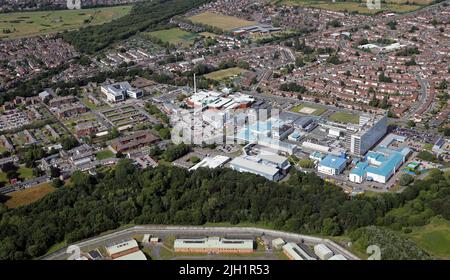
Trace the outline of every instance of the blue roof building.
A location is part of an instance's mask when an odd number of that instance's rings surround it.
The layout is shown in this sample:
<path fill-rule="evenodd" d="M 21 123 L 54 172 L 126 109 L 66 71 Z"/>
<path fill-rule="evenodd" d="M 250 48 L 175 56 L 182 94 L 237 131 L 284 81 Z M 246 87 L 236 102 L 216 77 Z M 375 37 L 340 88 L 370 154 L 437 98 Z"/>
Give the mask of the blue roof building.
<path fill-rule="evenodd" d="M 339 157 L 332 155 L 327 155 L 326 157 L 321 160 L 318 166 L 318 171 L 325 174 L 330 175 L 337 175 L 341 173 L 344 169 L 347 163 L 347 159 L 344 157 Z"/>
<path fill-rule="evenodd" d="M 394 175 L 396 171 L 405 161 L 410 152 L 410 148 L 405 148 L 400 151 L 391 150 L 391 149 L 384 148 L 381 153 L 381 149 L 377 152 L 369 151 L 366 157 L 366 162 L 359 162 L 351 171 L 349 175 L 349 180 L 353 182 L 360 183 L 366 178 L 370 178 L 375 181 L 382 183 L 386 183 L 392 175 Z"/>

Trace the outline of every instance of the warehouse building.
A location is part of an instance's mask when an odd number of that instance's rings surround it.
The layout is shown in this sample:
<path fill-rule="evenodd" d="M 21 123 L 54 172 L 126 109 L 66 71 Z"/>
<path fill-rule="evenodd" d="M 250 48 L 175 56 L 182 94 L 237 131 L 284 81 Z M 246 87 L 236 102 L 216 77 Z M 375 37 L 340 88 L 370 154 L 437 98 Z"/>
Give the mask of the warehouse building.
<path fill-rule="evenodd" d="M 341 173 L 345 168 L 347 163 L 347 159 L 343 157 L 339 157 L 332 155 L 327 155 L 326 157 L 321 160 L 318 166 L 318 172 L 328 175 L 337 175 Z"/>
<path fill-rule="evenodd" d="M 106 247 L 106 250 L 111 259 L 116 260 L 147 260 L 145 256 L 139 248 L 138 244 L 135 239 L 131 239 L 129 240 L 120 242 L 112 244 Z"/>
<path fill-rule="evenodd" d="M 221 167 L 225 165 L 230 159 L 229 157 L 220 155 L 216 155 L 215 157 L 206 157 L 202 160 L 190 168 L 189 171 L 191 171 L 195 170 L 199 168 L 208 168 L 213 169 Z"/>
<path fill-rule="evenodd" d="M 252 253 L 254 249 L 254 241 L 251 239 L 230 239 L 218 237 L 208 237 L 206 238 L 192 238 L 176 239 L 174 242 L 174 251 L 177 252 L 202 253 L 240 253 L 238 254 Z"/>
<path fill-rule="evenodd" d="M 357 183 L 361 183 L 365 180 L 374 181 L 381 183 L 386 183 L 396 172 L 400 166 L 404 163 L 411 152 L 410 148 L 404 148 L 400 151 L 393 150 L 385 148 L 383 148 L 376 151 L 369 151 L 365 157 L 365 161 L 359 162 L 356 165 L 350 172 L 349 177 L 349 181 Z"/>
<path fill-rule="evenodd" d="M 315 260 L 315 258 L 311 257 L 308 253 L 295 243 L 291 242 L 289 242 L 282 247 L 283 251 L 283 252 L 289 259 L 294 260 Z"/>
<path fill-rule="evenodd" d="M 274 154 L 260 154 L 257 156 L 243 156 L 234 158 L 230 163 L 230 168 L 237 171 L 242 172 L 246 172 L 256 174 L 264 177 L 272 181 L 277 181 L 283 178 L 287 174 L 290 167 L 290 164 L 287 158 Z"/>
<path fill-rule="evenodd" d="M 314 246 L 314 253 L 322 260 L 327 260 L 333 256 L 333 252 L 324 244 L 318 244 Z"/>

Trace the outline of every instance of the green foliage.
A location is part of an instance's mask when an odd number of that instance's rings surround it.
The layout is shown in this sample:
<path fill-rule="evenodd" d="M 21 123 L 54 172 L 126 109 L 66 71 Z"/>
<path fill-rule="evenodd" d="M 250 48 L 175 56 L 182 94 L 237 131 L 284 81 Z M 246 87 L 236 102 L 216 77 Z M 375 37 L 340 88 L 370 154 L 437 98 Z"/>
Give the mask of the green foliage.
<path fill-rule="evenodd" d="M 357 230 L 352 233 L 351 236 L 355 246 L 366 249 L 369 245 L 376 245 L 380 247 L 381 251 L 381 260 L 424 260 L 431 259 L 428 253 L 417 247 L 417 245 L 412 241 L 399 233 L 379 227 L 373 226 L 369 226 Z"/>
<path fill-rule="evenodd" d="M 164 151 L 162 155 L 162 157 L 164 160 L 172 162 L 173 161 L 189 153 L 191 150 L 190 146 L 186 145 L 183 143 L 180 144 L 171 146 Z"/>
<path fill-rule="evenodd" d="M 303 86 L 296 84 L 298 83 L 292 82 L 291 83 L 287 83 L 283 84 L 280 85 L 279 89 L 283 91 L 294 92 L 303 93 L 307 92 L 307 89 Z"/>
<path fill-rule="evenodd" d="M 399 183 L 402 186 L 406 186 L 413 182 L 414 181 L 414 177 L 408 174 L 403 174 L 400 176 Z"/>
<path fill-rule="evenodd" d="M 79 143 L 78 142 L 74 137 L 70 136 L 63 136 L 61 140 L 61 144 L 64 150 L 69 150 L 77 146 L 78 146 Z"/>
<path fill-rule="evenodd" d="M 140 32 L 154 30 L 158 28 L 161 29 L 162 25 L 167 23 L 168 20 L 175 15 L 180 14 L 190 9 L 205 3 L 208 0 L 160 0 L 156 1 L 145 1 L 135 4 L 129 14 L 105 24 L 96 26 L 90 26 L 83 28 L 78 31 L 65 32 L 62 37 L 68 42 L 75 46 L 80 51 L 88 53 L 94 53 L 105 48 L 118 41 L 126 39 Z"/>
<path fill-rule="evenodd" d="M 101 233 L 130 223 L 143 224 L 183 224 L 200 225 L 206 222 L 255 223 L 267 223 L 280 230 L 307 233 L 321 233 L 327 235 L 336 235 L 374 224 L 395 225 L 404 222 L 409 226 L 407 219 L 395 212 L 407 207 L 426 217 L 438 214 L 449 220 L 449 176 L 436 172 L 424 181 L 417 181 L 400 194 L 389 193 L 373 197 L 357 197 L 350 200 L 340 188 L 330 185 L 313 173 L 303 173 L 293 170 L 288 179 L 282 183 L 271 182 L 260 176 L 247 173 L 239 173 L 230 169 L 199 169 L 193 172 L 167 165 L 141 170 L 135 168 L 131 160 L 122 159 L 114 170 L 93 176 L 77 171 L 71 177 L 72 187 L 59 189 L 31 205 L 0 212 L 0 259 L 28 259 L 43 255 L 52 245 L 65 241 L 69 243 Z M 353 235 L 354 243 L 381 244 L 383 258 L 428 258 L 426 254 L 416 248 L 414 244 L 390 231 L 377 228 L 364 228 Z M 188 146 L 179 145 L 169 148 L 170 152 L 165 151 L 163 157 L 173 159 L 188 151 Z"/>
<path fill-rule="evenodd" d="M 419 152 L 417 155 L 417 157 L 423 160 L 433 162 L 437 160 L 437 159 L 433 154 L 429 152 L 424 150 L 424 151 Z"/>
<path fill-rule="evenodd" d="M 315 166 L 313 161 L 309 159 L 303 159 L 299 161 L 299 163 L 300 167 L 305 168 L 314 168 Z"/>

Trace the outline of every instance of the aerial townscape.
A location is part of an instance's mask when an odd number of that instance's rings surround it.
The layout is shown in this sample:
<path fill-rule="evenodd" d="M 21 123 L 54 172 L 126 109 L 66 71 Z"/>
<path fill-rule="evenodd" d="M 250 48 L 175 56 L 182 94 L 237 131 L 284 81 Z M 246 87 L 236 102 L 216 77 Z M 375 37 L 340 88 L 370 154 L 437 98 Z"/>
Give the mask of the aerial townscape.
<path fill-rule="evenodd" d="M 0 2 L 0 260 L 330 260 L 449 260 L 450 252 L 450 0 L 386 0 L 374 6 L 373 1 L 357 0 L 55 0 L 9 0 Z"/>

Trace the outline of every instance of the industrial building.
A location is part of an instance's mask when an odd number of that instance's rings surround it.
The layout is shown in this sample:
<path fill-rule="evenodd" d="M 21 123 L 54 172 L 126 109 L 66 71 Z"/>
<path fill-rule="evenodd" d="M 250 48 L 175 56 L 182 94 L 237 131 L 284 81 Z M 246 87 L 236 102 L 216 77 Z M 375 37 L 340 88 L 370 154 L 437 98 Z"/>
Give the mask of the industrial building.
<path fill-rule="evenodd" d="M 328 120 L 320 124 L 321 128 L 328 132 L 328 137 L 341 141 L 344 147 L 351 155 L 358 156 L 362 156 L 380 140 L 387 132 L 387 116 L 383 115 L 360 115 L 358 124 L 332 122 Z M 322 148 L 319 151 L 327 152 L 322 150 L 330 147 L 320 147 L 319 146 L 310 148 Z M 319 145 L 318 143 L 314 143 L 315 145 Z"/>
<path fill-rule="evenodd" d="M 140 98 L 144 95 L 143 94 L 142 90 L 136 89 L 131 86 L 128 82 L 119 82 L 121 83 L 117 83 L 109 85 L 105 85 L 101 86 L 101 92 L 105 94 L 108 101 L 111 102 L 116 102 L 123 101 L 128 97 L 133 98 L 135 99 Z"/>
<path fill-rule="evenodd" d="M 234 158 L 230 163 L 230 167 L 234 170 L 241 172 L 246 172 L 256 174 L 264 177 L 272 181 L 277 181 L 283 178 L 287 174 L 290 167 L 290 164 L 287 158 L 274 154 L 260 154 L 257 156 L 242 156 Z"/>
<path fill-rule="evenodd" d="M 147 260 L 147 259 L 144 254 L 140 250 L 138 244 L 134 239 L 130 239 L 130 240 L 120 242 L 112 244 L 108 246 L 106 246 L 106 250 L 111 259 L 116 260 Z"/>
<path fill-rule="evenodd" d="M 316 259 L 312 257 L 304 250 L 298 245 L 296 243 L 290 242 L 289 242 L 282 247 L 283 252 L 289 259 L 294 260 L 316 260 Z"/>
<path fill-rule="evenodd" d="M 318 168 L 318 172 L 329 175 L 337 175 L 341 173 L 345 168 L 347 163 L 347 159 L 345 157 L 341 156 L 340 157 L 329 154 L 319 162 Z"/>
<path fill-rule="evenodd" d="M 190 238 L 176 239 L 174 242 L 174 251 L 177 252 L 202 253 L 252 253 L 254 249 L 254 241 L 251 239 L 232 239 L 217 237 L 208 237 L 206 238 Z"/>
<path fill-rule="evenodd" d="M 318 244 L 314 246 L 314 253 L 322 260 L 327 260 L 333 256 L 335 254 L 324 244 Z"/>
<path fill-rule="evenodd" d="M 206 157 L 202 160 L 190 168 L 189 171 L 191 171 L 195 170 L 199 168 L 208 168 L 212 169 L 221 167 L 227 163 L 230 159 L 229 157 L 220 155 L 218 155 L 214 157 Z"/>
<path fill-rule="evenodd" d="M 400 166 L 404 163 L 411 152 L 410 148 L 404 148 L 400 151 L 398 151 L 386 148 L 381 148 L 376 151 L 369 151 L 365 157 L 363 161 L 358 162 L 355 166 L 350 172 L 349 177 L 349 181 L 357 183 L 361 183 L 365 180 L 374 181 L 381 183 L 386 183 L 390 177 L 394 175 Z"/>

